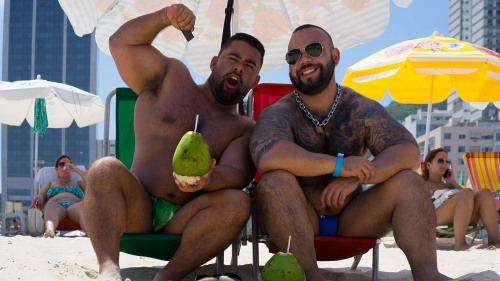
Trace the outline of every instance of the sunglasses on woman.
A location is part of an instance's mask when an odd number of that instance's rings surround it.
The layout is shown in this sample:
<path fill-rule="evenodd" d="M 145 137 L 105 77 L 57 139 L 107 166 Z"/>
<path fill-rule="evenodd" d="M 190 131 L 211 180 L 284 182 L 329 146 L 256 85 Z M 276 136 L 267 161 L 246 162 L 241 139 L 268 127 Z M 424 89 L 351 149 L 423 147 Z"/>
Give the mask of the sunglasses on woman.
<path fill-rule="evenodd" d="M 445 161 L 444 159 L 438 159 L 437 162 L 439 165 L 443 164 Z M 446 164 L 449 166 L 451 162 L 448 160 L 447 161 L 446 159 Z"/>
<path fill-rule="evenodd" d="M 321 56 L 323 52 L 323 47 L 320 42 L 315 42 L 309 44 L 304 47 L 305 52 L 311 57 L 316 58 Z M 287 62 L 289 65 L 293 65 L 299 61 L 302 55 L 302 51 L 300 50 L 303 48 L 297 48 L 291 50 L 286 53 L 285 58 Z"/>
<path fill-rule="evenodd" d="M 60 167 L 64 167 L 66 163 L 72 163 L 70 162 L 59 162 L 58 165 Z"/>

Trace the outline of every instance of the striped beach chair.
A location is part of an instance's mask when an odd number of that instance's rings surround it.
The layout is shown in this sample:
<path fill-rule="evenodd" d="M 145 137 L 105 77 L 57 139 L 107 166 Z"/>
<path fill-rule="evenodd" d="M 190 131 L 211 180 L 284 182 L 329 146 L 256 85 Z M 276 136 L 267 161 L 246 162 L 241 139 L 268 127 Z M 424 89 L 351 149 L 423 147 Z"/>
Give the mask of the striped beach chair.
<path fill-rule="evenodd" d="M 500 186 L 500 152 L 465 152 L 463 158 L 467 168 L 472 186 L 475 191 L 476 192 L 482 189 L 489 189 L 493 192 L 497 206 L 497 210 L 500 210 L 500 202 L 499 198 Z M 499 215 L 499 223 L 500 221 L 500 213 Z"/>

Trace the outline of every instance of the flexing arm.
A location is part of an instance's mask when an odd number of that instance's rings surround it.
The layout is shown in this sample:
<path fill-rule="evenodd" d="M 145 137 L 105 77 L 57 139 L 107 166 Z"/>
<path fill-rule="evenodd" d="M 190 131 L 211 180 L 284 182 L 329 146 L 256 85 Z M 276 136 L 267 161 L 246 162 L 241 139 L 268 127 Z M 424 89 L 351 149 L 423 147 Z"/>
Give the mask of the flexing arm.
<path fill-rule="evenodd" d="M 135 92 L 139 94 L 151 87 L 156 87 L 156 80 L 161 80 L 167 72 L 172 60 L 164 56 L 155 48 L 151 46 L 152 41 L 166 27 L 173 25 L 176 29 L 193 30 L 195 21 L 195 17 L 192 12 L 188 8 L 181 4 L 175 4 L 153 13 L 142 16 L 129 21 L 124 24 L 110 37 L 109 44 L 111 53 L 116 63 L 120 75 L 125 83 Z"/>

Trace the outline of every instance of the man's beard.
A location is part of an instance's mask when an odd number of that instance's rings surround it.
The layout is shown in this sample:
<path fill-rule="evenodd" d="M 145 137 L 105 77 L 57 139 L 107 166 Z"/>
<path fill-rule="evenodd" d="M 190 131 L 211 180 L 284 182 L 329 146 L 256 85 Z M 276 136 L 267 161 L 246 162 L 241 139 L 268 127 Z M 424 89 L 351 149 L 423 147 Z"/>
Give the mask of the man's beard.
<path fill-rule="evenodd" d="M 330 61 L 326 63 L 325 67 L 319 64 L 315 65 L 309 64 L 297 71 L 296 77 L 293 77 L 289 72 L 289 76 L 292 83 L 297 90 L 306 95 L 315 95 L 323 91 L 329 84 L 334 74 L 335 70 L 335 64 L 332 56 Z M 312 66 L 317 66 L 320 73 L 315 81 L 308 81 L 309 83 L 307 84 L 300 80 L 299 76 L 303 68 Z"/>
<path fill-rule="evenodd" d="M 241 86 L 242 81 L 240 76 L 240 83 L 238 87 L 233 90 L 229 91 L 230 90 L 225 89 L 224 85 L 227 78 L 223 77 L 221 78 L 217 76 L 212 72 L 209 77 L 208 80 L 210 88 L 211 88 L 212 94 L 217 101 L 221 104 L 226 105 L 235 105 L 239 103 L 246 95 L 248 91 L 244 92 L 242 91 Z"/>

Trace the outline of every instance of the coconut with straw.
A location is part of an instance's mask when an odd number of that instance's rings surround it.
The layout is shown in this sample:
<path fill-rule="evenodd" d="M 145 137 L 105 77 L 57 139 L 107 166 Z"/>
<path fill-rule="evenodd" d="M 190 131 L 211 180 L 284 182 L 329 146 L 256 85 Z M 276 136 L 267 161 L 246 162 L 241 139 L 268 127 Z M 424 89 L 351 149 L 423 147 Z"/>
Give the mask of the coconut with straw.
<path fill-rule="evenodd" d="M 290 248 L 291 236 L 289 236 L 287 251 L 286 253 L 278 252 L 271 257 L 266 263 L 259 275 L 259 281 L 273 281 L 277 280 L 284 281 L 306 281 L 305 273 L 302 267 L 296 258 L 293 254 L 289 252 Z"/>
<path fill-rule="evenodd" d="M 194 131 L 190 131 L 186 132 L 177 145 L 173 158 L 173 168 L 175 175 L 178 180 L 183 181 L 191 185 L 197 185 L 196 177 L 206 177 L 210 169 L 211 163 L 211 156 L 208 144 L 206 142 L 201 134 L 196 132 L 197 128 L 199 115 L 196 116 Z"/>

